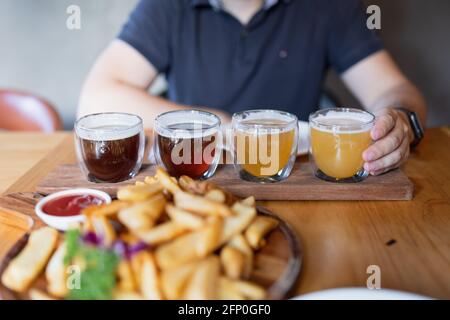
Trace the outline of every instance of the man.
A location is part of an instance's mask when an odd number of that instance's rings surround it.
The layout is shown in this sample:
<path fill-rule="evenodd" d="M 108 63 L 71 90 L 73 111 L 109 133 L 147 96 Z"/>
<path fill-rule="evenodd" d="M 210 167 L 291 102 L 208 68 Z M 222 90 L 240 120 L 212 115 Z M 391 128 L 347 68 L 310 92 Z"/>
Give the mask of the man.
<path fill-rule="evenodd" d="M 375 176 L 400 165 L 408 158 L 411 143 L 417 144 L 421 137 L 417 122 L 425 123 L 426 105 L 419 91 L 408 81 L 382 46 L 374 33 L 367 29 L 363 8 L 358 0 L 142 0 L 132 14 L 117 39 L 105 50 L 96 63 L 87 80 L 80 99 L 79 116 L 89 113 L 111 111 L 125 111 L 141 115 L 147 127 L 151 127 L 154 118 L 162 112 L 192 107 L 206 109 L 220 116 L 223 121 L 229 121 L 230 114 L 241 110 L 259 108 L 277 108 L 294 113 L 303 120 L 317 108 L 325 73 L 330 66 L 337 71 L 346 85 L 366 109 L 377 115 L 377 120 L 371 134 L 375 143 L 364 152 L 365 169 Z M 168 100 L 148 94 L 147 90 L 159 73 L 164 73 L 168 81 Z"/>

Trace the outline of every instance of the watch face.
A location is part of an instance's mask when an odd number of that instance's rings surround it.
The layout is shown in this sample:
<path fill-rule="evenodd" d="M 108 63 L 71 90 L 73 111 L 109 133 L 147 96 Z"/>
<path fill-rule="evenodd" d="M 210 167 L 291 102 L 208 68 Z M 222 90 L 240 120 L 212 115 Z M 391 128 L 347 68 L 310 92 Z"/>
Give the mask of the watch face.
<path fill-rule="evenodd" d="M 416 113 L 412 112 L 411 115 L 411 119 L 414 124 L 414 129 L 416 133 L 416 136 L 420 138 L 421 140 L 423 137 L 423 129 L 421 125 L 420 121 L 417 116 Z"/>
<path fill-rule="evenodd" d="M 414 135 L 414 140 L 411 145 L 414 147 L 415 146 L 419 144 L 419 143 L 422 139 L 424 135 L 424 133 L 422 127 L 418 118 L 415 112 L 408 111 L 410 112 L 409 116 L 411 127 L 413 131 Z"/>

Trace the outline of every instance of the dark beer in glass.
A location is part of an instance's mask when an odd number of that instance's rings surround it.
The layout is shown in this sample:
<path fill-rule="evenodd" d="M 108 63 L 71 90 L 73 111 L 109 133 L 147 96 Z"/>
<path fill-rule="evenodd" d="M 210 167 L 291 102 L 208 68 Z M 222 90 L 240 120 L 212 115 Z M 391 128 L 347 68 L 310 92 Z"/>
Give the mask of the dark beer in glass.
<path fill-rule="evenodd" d="M 214 173 L 216 169 L 220 158 L 221 144 L 220 119 L 216 116 L 207 112 L 195 110 L 182 110 L 164 113 L 156 118 L 154 129 L 154 153 L 157 163 L 168 171 L 173 176 L 178 177 L 184 175 L 190 176 L 195 179 L 205 179 L 211 177 Z"/>
<path fill-rule="evenodd" d="M 80 118 L 75 125 L 77 155 L 80 166 L 82 170 L 90 181 L 97 182 L 118 182 L 130 179 L 137 174 L 141 166 L 143 160 L 145 140 L 142 121 L 138 116 L 122 113 L 104 113 L 90 115 Z"/>

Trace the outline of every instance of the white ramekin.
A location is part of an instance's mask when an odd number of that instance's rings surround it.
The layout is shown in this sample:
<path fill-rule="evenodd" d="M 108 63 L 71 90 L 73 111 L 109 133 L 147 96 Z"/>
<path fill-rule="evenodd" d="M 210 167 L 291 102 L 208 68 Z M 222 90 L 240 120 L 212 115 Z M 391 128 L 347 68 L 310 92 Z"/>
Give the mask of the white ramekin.
<path fill-rule="evenodd" d="M 111 197 L 106 193 L 102 191 L 92 189 L 82 188 L 76 189 L 71 189 L 58 192 L 54 193 L 43 198 L 37 203 L 35 207 L 35 211 L 38 217 L 45 223 L 51 227 L 61 231 L 65 231 L 72 225 L 76 223 L 84 222 L 84 216 L 80 214 L 81 215 L 69 216 L 60 216 L 50 215 L 46 213 L 42 210 L 43 206 L 50 201 L 60 197 L 76 195 L 91 195 L 96 196 L 100 198 L 106 203 L 111 203 Z"/>

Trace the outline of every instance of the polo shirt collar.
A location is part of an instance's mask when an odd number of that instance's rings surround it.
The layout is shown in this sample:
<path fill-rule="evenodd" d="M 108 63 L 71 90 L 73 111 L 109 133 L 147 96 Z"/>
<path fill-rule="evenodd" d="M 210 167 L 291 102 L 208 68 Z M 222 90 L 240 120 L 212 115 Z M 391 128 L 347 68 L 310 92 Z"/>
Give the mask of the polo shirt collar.
<path fill-rule="evenodd" d="M 193 6 L 196 6 L 209 5 L 215 9 L 219 10 L 222 7 L 221 0 L 191 0 Z M 279 2 L 279 0 L 265 0 L 264 9 L 268 9 L 273 6 Z"/>

